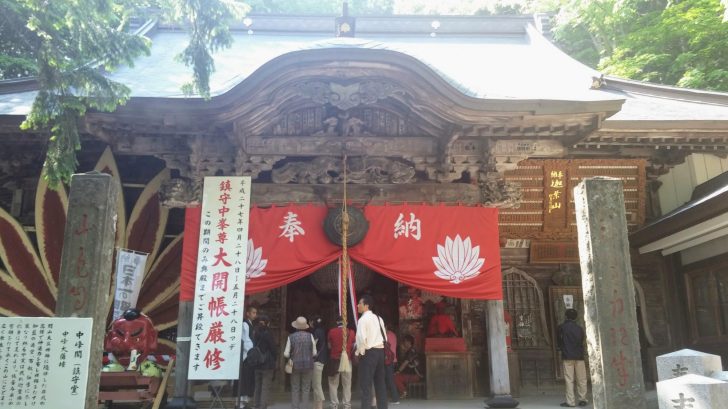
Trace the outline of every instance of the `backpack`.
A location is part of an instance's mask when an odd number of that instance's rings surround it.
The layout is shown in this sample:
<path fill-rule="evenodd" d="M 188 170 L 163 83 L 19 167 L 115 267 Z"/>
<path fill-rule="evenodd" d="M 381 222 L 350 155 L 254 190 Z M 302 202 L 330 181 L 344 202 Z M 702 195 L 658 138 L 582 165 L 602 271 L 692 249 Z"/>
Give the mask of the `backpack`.
<path fill-rule="evenodd" d="M 245 364 L 251 367 L 259 367 L 263 365 L 266 361 L 266 354 L 264 354 L 258 346 L 254 346 L 251 350 L 248 351 L 245 361 Z"/>

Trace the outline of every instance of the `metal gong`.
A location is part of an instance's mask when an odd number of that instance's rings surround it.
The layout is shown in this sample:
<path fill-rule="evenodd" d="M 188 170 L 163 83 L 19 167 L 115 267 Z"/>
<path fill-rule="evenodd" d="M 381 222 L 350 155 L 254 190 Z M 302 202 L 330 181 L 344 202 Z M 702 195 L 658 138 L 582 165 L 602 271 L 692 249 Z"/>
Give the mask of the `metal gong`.
<path fill-rule="evenodd" d="M 349 225 L 347 239 L 347 243 L 350 247 L 359 243 L 365 236 L 368 230 L 369 225 L 363 213 L 360 209 L 352 207 L 347 207 L 349 218 Z M 324 230 L 326 235 L 331 242 L 341 246 L 342 244 L 342 223 L 343 207 L 336 207 L 329 209 L 324 222 Z"/>

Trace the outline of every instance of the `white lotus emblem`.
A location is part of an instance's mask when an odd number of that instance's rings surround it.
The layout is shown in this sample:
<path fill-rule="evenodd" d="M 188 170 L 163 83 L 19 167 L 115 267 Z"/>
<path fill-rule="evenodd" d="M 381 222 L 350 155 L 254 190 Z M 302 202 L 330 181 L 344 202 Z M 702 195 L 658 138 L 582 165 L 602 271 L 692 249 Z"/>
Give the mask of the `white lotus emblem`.
<path fill-rule="evenodd" d="M 434 273 L 437 277 L 447 280 L 454 284 L 459 284 L 464 281 L 478 276 L 484 263 L 485 258 L 479 258 L 479 246 L 472 247 L 470 237 L 463 240 L 458 234 L 453 241 L 448 235 L 444 246 L 437 244 L 438 257 L 433 257 L 433 261 L 437 269 Z"/>
<path fill-rule="evenodd" d="M 266 275 L 266 274 L 263 270 L 267 265 L 268 260 L 262 258 L 262 247 L 255 248 L 252 238 L 248 240 L 247 251 L 246 274 L 246 281 Z"/>

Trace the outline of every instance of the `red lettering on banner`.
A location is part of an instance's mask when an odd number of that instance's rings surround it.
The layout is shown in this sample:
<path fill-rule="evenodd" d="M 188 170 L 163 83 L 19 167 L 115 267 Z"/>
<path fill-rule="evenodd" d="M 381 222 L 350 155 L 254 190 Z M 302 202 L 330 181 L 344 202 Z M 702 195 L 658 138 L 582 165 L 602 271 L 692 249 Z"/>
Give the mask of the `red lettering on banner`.
<path fill-rule="evenodd" d="M 223 230 L 230 226 L 229 225 L 226 220 L 225 218 L 221 218 L 218 222 L 217 225 L 218 229 Z"/>
<path fill-rule="evenodd" d="M 231 198 L 230 194 L 226 192 L 224 192 L 219 196 L 218 200 L 224 204 L 225 206 L 227 203 Z"/>
<path fill-rule="evenodd" d="M 220 183 L 220 191 L 231 191 L 232 189 L 230 180 L 226 180 Z"/>
<path fill-rule="evenodd" d="M 217 343 L 224 343 L 227 341 L 222 338 L 223 334 L 224 334 L 222 322 L 218 321 L 213 323 L 209 329 L 208 334 L 204 342 Z"/>
<path fill-rule="evenodd" d="M 215 241 L 219 243 L 224 244 L 227 239 L 227 233 L 223 232 L 219 232 L 221 233 L 218 233 L 218 237 Z"/>
<path fill-rule="evenodd" d="M 212 290 L 218 289 L 222 291 L 227 291 L 228 287 L 228 272 L 222 272 L 218 273 L 214 273 L 213 276 L 212 286 Z"/>
<path fill-rule="evenodd" d="M 211 317 L 218 317 L 222 315 L 226 316 L 230 314 L 225 310 L 227 306 L 224 295 L 216 298 L 212 296 L 208 304 L 208 308 Z"/>
<path fill-rule="evenodd" d="M 223 205 L 224 206 L 220 208 L 219 207 L 218 212 L 220 216 L 225 217 L 226 215 L 230 210 L 229 208 Z"/>
<path fill-rule="evenodd" d="M 219 249 L 219 253 L 214 256 L 216 260 L 213 264 L 212 266 L 216 266 L 221 263 L 225 266 L 228 267 L 232 265 L 231 263 L 224 259 L 224 257 L 228 255 L 221 246 Z"/>
<path fill-rule="evenodd" d="M 226 361 L 221 356 L 222 351 L 216 348 L 212 351 L 208 350 L 204 358 L 205 364 L 206 367 L 212 370 L 216 370 L 220 369 L 221 365 L 220 363 Z"/>

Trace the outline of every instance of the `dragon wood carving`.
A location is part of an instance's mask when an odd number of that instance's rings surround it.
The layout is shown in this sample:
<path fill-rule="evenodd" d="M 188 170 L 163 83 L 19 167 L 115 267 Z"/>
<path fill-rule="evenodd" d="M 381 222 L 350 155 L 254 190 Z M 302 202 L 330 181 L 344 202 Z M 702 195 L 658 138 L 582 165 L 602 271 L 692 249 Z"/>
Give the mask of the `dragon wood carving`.
<path fill-rule="evenodd" d="M 372 183 L 387 184 L 385 183 L 398 184 L 407 183 L 414 180 L 415 170 L 413 166 L 396 160 L 385 158 L 357 157 L 349 160 L 347 170 L 347 180 L 351 183 L 361 184 Z M 332 157 L 319 157 L 307 162 L 290 162 L 272 172 L 272 179 L 274 183 L 281 184 L 289 183 L 310 184 L 322 184 L 341 183 L 343 179 L 343 172 L 341 159 Z"/>

